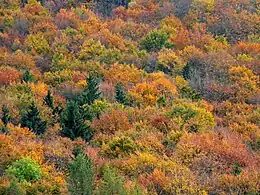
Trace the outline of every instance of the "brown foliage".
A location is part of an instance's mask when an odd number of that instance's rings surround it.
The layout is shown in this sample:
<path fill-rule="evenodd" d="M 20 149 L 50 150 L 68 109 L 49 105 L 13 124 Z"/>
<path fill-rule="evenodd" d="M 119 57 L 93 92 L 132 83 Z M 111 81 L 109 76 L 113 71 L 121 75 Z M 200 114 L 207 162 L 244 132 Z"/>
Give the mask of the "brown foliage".
<path fill-rule="evenodd" d="M 92 124 L 92 128 L 98 133 L 100 132 L 106 134 L 114 134 L 119 131 L 123 132 L 129 129 L 130 129 L 131 126 L 128 120 L 128 118 L 127 114 L 123 110 L 117 109 L 112 109 L 110 110 L 102 115 L 101 115 L 100 119 L 95 119 Z"/>

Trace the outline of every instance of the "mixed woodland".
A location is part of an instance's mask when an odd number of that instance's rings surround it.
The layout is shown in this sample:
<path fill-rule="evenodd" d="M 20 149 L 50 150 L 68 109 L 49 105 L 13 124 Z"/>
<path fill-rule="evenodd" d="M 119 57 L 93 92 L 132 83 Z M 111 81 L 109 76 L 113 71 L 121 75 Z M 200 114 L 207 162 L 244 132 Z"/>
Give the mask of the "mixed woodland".
<path fill-rule="evenodd" d="M 41 0 L 0 0 L 0 195 L 55 195 L 59 194 L 84 195 L 208 195 L 228 194 L 235 195 L 260 195 L 260 79 L 260 2 L 255 0 Z"/>

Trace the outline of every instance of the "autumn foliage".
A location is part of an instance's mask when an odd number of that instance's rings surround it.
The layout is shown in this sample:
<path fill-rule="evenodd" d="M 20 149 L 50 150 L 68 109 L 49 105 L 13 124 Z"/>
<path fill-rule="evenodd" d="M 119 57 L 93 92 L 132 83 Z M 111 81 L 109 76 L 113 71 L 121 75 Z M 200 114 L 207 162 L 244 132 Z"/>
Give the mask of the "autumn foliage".
<path fill-rule="evenodd" d="M 259 194 L 260 160 L 260 111 L 259 106 L 260 94 L 259 81 L 260 65 L 259 6 L 257 1 L 245 0 L 110 0 L 73 1 L 65 0 L 1 0 L 0 8 L 0 194 L 6 195 L 11 194 L 101 194 L 139 195 L 158 194 Z"/>

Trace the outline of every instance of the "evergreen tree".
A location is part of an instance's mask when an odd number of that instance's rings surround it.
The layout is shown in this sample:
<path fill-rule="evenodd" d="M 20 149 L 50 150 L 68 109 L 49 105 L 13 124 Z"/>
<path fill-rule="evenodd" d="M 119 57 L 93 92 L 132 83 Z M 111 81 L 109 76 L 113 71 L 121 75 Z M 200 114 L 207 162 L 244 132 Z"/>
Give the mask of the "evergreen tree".
<path fill-rule="evenodd" d="M 69 175 L 69 190 L 70 194 L 75 195 L 92 195 L 94 177 L 93 166 L 91 161 L 88 157 L 81 153 L 76 156 L 76 157 L 72 163 L 70 164 L 69 169 L 70 174 Z"/>
<path fill-rule="evenodd" d="M 123 89 L 121 84 L 117 84 L 115 88 L 115 92 L 116 92 L 115 98 L 117 102 L 122 104 L 126 104 L 127 98 L 126 100 L 126 95 Z"/>
<path fill-rule="evenodd" d="M 90 127 L 85 124 L 84 115 L 81 108 L 80 107 L 77 103 L 78 102 L 71 101 L 69 102 L 68 102 L 66 107 L 61 114 L 60 123 L 61 121 L 62 131 L 62 135 L 70 138 L 73 140 L 79 137 L 81 137 L 86 140 L 89 141 L 92 137 L 92 132 L 90 128 Z"/>
<path fill-rule="evenodd" d="M 51 93 L 49 89 L 48 92 L 45 98 L 44 99 L 44 104 L 45 104 L 52 109 L 54 109 L 53 96 L 52 97 Z"/>
<path fill-rule="evenodd" d="M 22 74 L 21 80 L 27 83 L 29 82 L 33 82 L 34 81 L 34 77 L 33 76 L 30 72 L 29 70 L 26 70 L 23 75 Z"/>
<path fill-rule="evenodd" d="M 3 105 L 2 108 L 2 116 L 1 120 L 2 120 L 5 126 L 7 126 L 8 122 L 10 122 L 11 118 L 11 116 L 9 114 L 9 110 L 7 106 L 5 105 Z"/>
<path fill-rule="evenodd" d="M 80 96 L 78 100 L 78 101 L 80 105 L 89 104 L 89 105 L 93 103 L 94 101 L 100 97 L 101 93 L 99 92 L 99 88 L 98 83 L 96 79 L 93 75 L 91 75 L 86 79 L 87 83 L 87 87 Z"/>
<path fill-rule="evenodd" d="M 103 171 L 103 181 L 100 185 L 98 194 L 101 195 L 115 195 L 113 194 L 127 195 L 128 193 L 125 187 L 124 186 L 124 179 L 122 176 L 118 176 L 115 170 L 109 167 L 105 167 Z"/>
<path fill-rule="evenodd" d="M 23 127 L 27 127 L 36 134 L 39 135 L 45 132 L 47 126 L 47 122 L 40 119 L 40 113 L 38 109 L 33 102 L 30 106 L 28 111 L 22 116 L 21 121 L 21 126 Z"/>
<path fill-rule="evenodd" d="M 240 175 L 240 174 L 242 171 L 241 167 L 238 162 L 235 162 L 232 168 L 233 175 L 236 175 L 234 176 Z"/>

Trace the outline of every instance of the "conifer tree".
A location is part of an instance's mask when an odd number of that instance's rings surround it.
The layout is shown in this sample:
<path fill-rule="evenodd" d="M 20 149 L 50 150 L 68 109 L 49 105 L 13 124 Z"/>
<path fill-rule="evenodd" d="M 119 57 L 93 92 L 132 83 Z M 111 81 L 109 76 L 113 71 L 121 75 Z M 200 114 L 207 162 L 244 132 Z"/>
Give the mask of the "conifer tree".
<path fill-rule="evenodd" d="M 82 153 L 79 153 L 69 167 L 69 190 L 70 194 L 75 195 L 92 195 L 94 177 L 93 166 L 91 161 L 87 156 Z"/>
<path fill-rule="evenodd" d="M 49 108 L 54 109 L 53 96 L 52 97 L 51 92 L 49 89 L 48 92 L 45 98 L 44 99 L 44 104 L 46 104 Z"/>
<path fill-rule="evenodd" d="M 99 92 L 99 88 L 98 83 L 96 79 L 93 75 L 91 75 L 86 79 L 87 83 L 87 87 L 80 96 L 78 101 L 80 105 L 89 104 L 89 105 L 93 103 L 94 101 L 100 97 L 101 93 Z"/>
<path fill-rule="evenodd" d="M 23 75 L 22 74 L 21 80 L 27 83 L 29 82 L 33 82 L 34 81 L 34 77 L 33 76 L 30 72 L 29 70 L 26 70 Z"/>
<path fill-rule="evenodd" d="M 8 122 L 10 122 L 11 118 L 11 116 L 9 114 L 9 110 L 7 106 L 5 105 L 3 105 L 2 108 L 2 116 L 1 120 L 2 120 L 5 126 L 7 126 Z"/>
<path fill-rule="evenodd" d="M 22 116 L 21 121 L 21 126 L 23 127 L 27 127 L 36 134 L 39 135 L 45 132 L 47 126 L 47 122 L 43 120 L 41 120 L 40 115 L 40 113 L 38 109 L 35 105 L 36 104 L 32 103 L 29 108 L 27 112 Z"/>
<path fill-rule="evenodd" d="M 128 194 L 127 191 L 124 186 L 124 178 L 120 176 L 118 176 L 115 169 L 109 167 L 105 167 L 103 171 L 103 180 L 99 187 L 99 190 L 97 194 L 102 195 L 110 195 L 115 194 L 126 195 Z"/>
<path fill-rule="evenodd" d="M 125 104 L 126 104 L 126 95 L 123 89 L 121 84 L 117 84 L 115 88 L 116 96 L 115 94 L 115 99 L 118 103 Z"/>
<path fill-rule="evenodd" d="M 66 107 L 61 114 L 60 123 L 61 121 L 62 131 L 62 135 L 70 138 L 73 140 L 79 137 L 81 137 L 86 140 L 89 141 L 92 137 L 92 132 L 90 127 L 85 124 L 84 115 L 82 112 L 82 110 L 78 104 L 77 102 L 71 101 L 69 102 L 68 102 Z"/>

